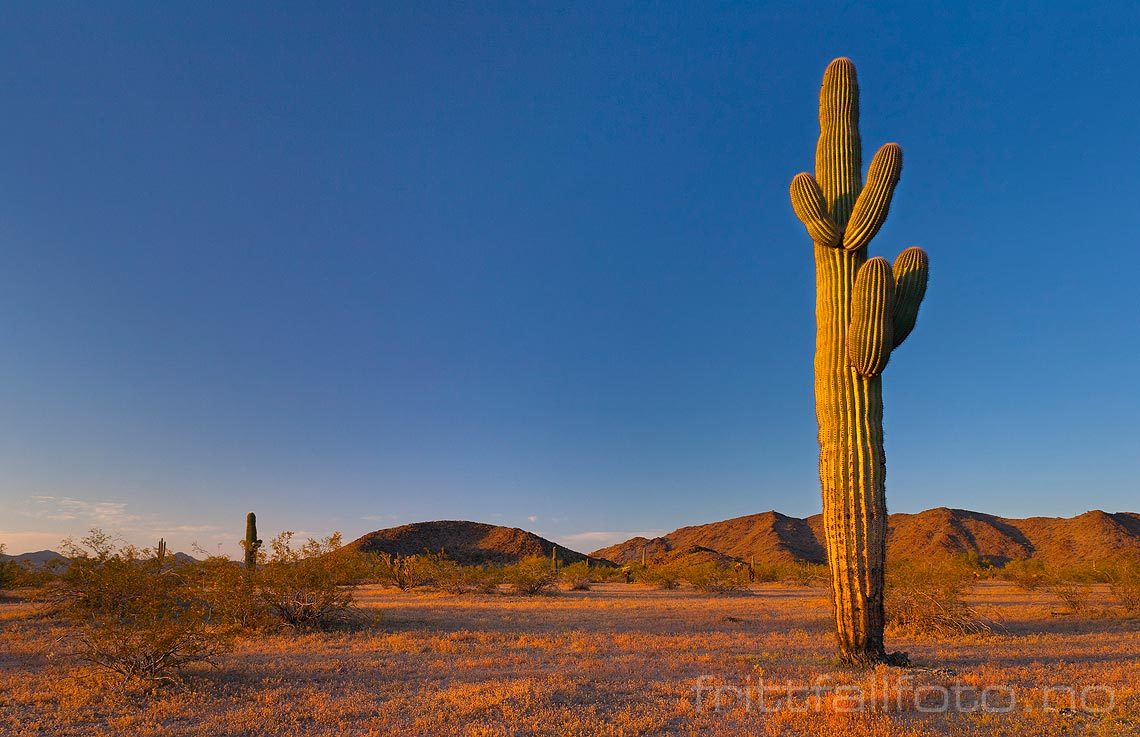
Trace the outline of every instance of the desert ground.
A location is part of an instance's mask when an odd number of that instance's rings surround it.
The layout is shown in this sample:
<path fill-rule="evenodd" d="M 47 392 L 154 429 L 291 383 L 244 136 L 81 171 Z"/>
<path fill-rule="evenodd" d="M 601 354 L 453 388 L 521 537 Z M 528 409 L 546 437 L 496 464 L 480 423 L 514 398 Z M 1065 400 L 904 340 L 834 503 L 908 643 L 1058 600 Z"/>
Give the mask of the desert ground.
<path fill-rule="evenodd" d="M 893 636 L 890 645 L 910 653 L 914 667 L 855 671 L 835 661 L 826 590 L 775 583 L 755 586 L 743 594 L 715 596 L 689 590 L 657 591 L 637 584 L 605 583 L 586 591 L 537 596 L 408 593 L 366 586 L 357 593 L 362 608 L 374 620 L 349 631 L 248 636 L 213 666 L 194 669 L 182 684 L 157 689 L 128 684 L 94 671 L 67 654 L 64 625 L 38 614 L 36 605 L 17 596 L 0 603 L 0 733 L 14 737 L 124 735 L 931 735 L 1140 735 L 1140 621 L 1097 615 L 1096 592 L 1091 615 L 1061 615 L 1051 596 L 988 580 L 973 587 L 969 601 L 996 626 L 995 633 L 945 638 Z"/>

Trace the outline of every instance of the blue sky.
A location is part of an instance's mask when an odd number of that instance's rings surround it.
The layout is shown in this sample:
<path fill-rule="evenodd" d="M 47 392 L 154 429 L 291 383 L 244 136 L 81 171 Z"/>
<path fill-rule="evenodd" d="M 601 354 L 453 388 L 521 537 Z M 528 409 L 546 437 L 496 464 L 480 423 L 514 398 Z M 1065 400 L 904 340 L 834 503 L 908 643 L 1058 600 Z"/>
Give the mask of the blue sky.
<path fill-rule="evenodd" d="M 899 141 L 906 161 L 890 218 L 870 249 L 889 258 L 914 243 L 931 253 L 932 283 L 916 330 L 885 373 L 889 507 L 898 512 L 948 505 L 1019 517 L 1137 508 L 1140 461 L 1140 304 L 1138 248 L 1140 185 L 1135 4 L 946 3 L 536 4 L 26 4 L 5 6 L 0 24 L 0 249 L 0 540 L 16 551 L 48 546 L 97 524 L 130 540 L 235 549 L 246 510 L 257 510 L 264 535 L 283 529 L 350 536 L 395 523 L 454 517 L 522 526 L 585 551 L 627 536 L 771 509 L 802 516 L 819 511 L 812 390 L 813 288 L 810 244 L 786 201 L 790 177 L 813 164 L 819 77 L 831 57 L 850 55 L 860 70 L 865 161 L 881 142 Z"/>

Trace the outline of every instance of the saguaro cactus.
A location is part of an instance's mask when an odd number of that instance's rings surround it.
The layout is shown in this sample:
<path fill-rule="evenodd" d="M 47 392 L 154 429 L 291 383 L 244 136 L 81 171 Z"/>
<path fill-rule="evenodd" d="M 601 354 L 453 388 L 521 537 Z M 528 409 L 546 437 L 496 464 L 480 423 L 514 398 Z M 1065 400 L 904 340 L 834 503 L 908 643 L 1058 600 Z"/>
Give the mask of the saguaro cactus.
<path fill-rule="evenodd" d="M 863 185 L 860 136 L 858 87 L 854 63 L 845 57 L 829 63 L 822 82 L 819 107 L 820 133 L 816 153 L 816 174 L 800 173 L 792 180 L 790 190 L 793 209 L 815 243 L 817 336 L 814 369 L 825 539 L 833 586 L 837 634 L 842 657 L 850 663 L 905 662 L 904 654 L 886 655 L 883 640 L 883 576 L 886 538 L 885 465 L 881 376 L 892 352 L 911 334 L 927 284 L 928 262 L 925 252 L 914 246 L 903 251 L 892 265 L 880 257 L 867 259 L 867 245 L 884 223 L 901 170 L 902 152 L 896 143 L 887 143 L 876 152 Z"/>
<path fill-rule="evenodd" d="M 262 544 L 262 540 L 257 538 L 256 517 L 255 512 L 248 512 L 246 520 L 246 530 L 245 537 L 242 543 L 244 551 L 244 561 L 246 569 L 251 571 L 256 568 L 258 551 Z"/>

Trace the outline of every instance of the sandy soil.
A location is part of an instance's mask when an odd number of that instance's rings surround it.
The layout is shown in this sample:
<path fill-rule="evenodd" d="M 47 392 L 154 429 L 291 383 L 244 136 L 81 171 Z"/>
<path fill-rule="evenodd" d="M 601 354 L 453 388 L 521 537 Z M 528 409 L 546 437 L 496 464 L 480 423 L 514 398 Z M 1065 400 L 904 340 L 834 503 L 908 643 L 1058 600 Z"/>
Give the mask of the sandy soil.
<path fill-rule="evenodd" d="M 998 582 L 977 586 L 971 601 L 1000 625 L 998 634 L 952 639 L 893 637 L 891 645 L 910 652 L 915 668 L 854 671 L 835 663 L 824 590 L 764 584 L 743 595 L 716 597 L 688 591 L 658 592 L 635 585 L 606 584 L 589 591 L 536 597 L 411 594 L 369 587 L 359 591 L 363 608 L 380 616 L 375 626 L 352 632 L 265 635 L 245 639 L 213 669 L 196 669 L 183 687 L 151 692 L 92 672 L 65 651 L 62 625 L 36 616 L 34 607 L 17 599 L 0 603 L 0 734 L 27 737 L 34 735 L 718 735 L 1140 735 L 1140 622 L 1109 616 L 1056 616 L 1059 605 L 1044 593 L 1029 594 Z"/>

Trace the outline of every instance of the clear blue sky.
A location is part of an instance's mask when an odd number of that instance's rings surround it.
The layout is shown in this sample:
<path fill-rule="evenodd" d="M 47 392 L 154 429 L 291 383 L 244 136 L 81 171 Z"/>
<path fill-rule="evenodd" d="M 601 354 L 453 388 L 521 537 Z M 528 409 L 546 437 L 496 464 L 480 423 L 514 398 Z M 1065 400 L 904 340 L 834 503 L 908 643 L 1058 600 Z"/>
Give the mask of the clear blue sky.
<path fill-rule="evenodd" d="M 813 283 L 810 244 L 786 201 L 790 177 L 813 166 L 819 77 L 831 57 L 852 56 L 861 75 L 865 161 L 881 142 L 899 141 L 906 160 L 890 219 L 871 247 L 889 258 L 913 243 L 929 250 L 933 277 L 917 330 L 885 373 L 889 507 L 898 512 L 948 505 L 1019 517 L 1137 508 L 1140 467 L 1140 207 L 1137 5 L 926 3 L 456 4 L 109 3 L 10 3 L 0 13 L 0 538 L 14 551 L 48 546 L 96 524 L 140 543 L 162 535 L 182 550 L 193 540 L 235 552 L 246 510 L 258 510 L 263 532 L 358 533 L 392 524 L 444 517 L 520 525 L 584 550 L 627 536 L 769 509 L 802 516 L 819 510 L 812 389 Z"/>

